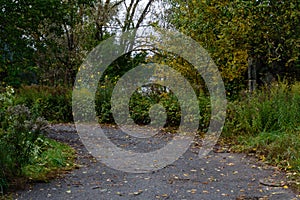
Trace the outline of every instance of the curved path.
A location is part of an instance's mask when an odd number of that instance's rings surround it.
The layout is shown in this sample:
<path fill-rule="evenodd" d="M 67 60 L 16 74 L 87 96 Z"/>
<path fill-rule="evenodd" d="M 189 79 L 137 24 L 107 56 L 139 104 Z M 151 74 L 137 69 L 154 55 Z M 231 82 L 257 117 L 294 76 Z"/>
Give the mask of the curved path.
<path fill-rule="evenodd" d="M 212 152 L 207 156 L 201 160 L 198 158 L 196 145 L 194 145 L 178 160 L 171 165 L 152 173 L 138 174 L 126 173 L 112 169 L 97 161 L 91 156 L 87 152 L 80 140 L 73 125 L 52 125 L 48 132 L 48 136 L 67 143 L 74 147 L 77 151 L 78 155 L 78 163 L 81 167 L 76 169 L 60 178 L 53 180 L 48 183 L 37 183 L 25 190 L 19 191 L 14 195 L 14 199 L 31 199 L 35 200 L 52 199 L 58 200 L 62 199 L 67 200 L 71 199 L 86 200 L 90 199 L 109 200 L 128 199 L 132 200 L 139 199 L 147 200 L 164 199 L 176 199 L 181 200 L 185 199 L 206 200 L 230 200 L 234 199 L 239 200 L 245 199 L 249 200 L 268 199 L 281 200 L 298 199 L 297 195 L 290 190 L 283 187 L 285 184 L 285 176 L 275 169 L 256 162 L 254 159 L 241 154 L 221 153 Z M 145 144 L 120 134 L 119 130 L 112 128 L 105 128 L 107 134 L 111 134 L 111 139 L 123 146 L 127 143 L 128 148 L 144 148 Z M 163 134 L 147 143 L 152 148 L 159 148 L 159 141 L 167 141 L 171 136 L 167 134 Z"/>

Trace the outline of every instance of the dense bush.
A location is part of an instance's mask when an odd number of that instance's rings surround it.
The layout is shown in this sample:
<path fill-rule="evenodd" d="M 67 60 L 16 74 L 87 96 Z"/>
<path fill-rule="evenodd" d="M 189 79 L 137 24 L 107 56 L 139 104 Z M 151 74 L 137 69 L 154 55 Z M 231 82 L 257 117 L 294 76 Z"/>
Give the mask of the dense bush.
<path fill-rule="evenodd" d="M 33 85 L 31 86 L 22 86 L 17 92 L 16 98 L 15 100 L 17 104 L 23 104 L 31 108 L 31 111 L 34 116 L 43 116 L 50 122 L 73 122 L 72 109 L 72 90 L 64 87 L 53 87 Z M 131 97 L 129 104 L 129 106 L 131 117 L 137 124 L 146 124 L 150 123 L 149 110 L 152 105 L 159 103 L 166 109 L 167 115 L 166 126 L 172 126 L 174 127 L 179 125 L 181 118 L 181 110 L 176 96 L 171 92 L 153 92 L 146 95 L 137 90 Z M 100 123 L 115 123 L 111 110 L 111 97 L 115 84 L 106 80 L 103 84 L 99 86 L 95 96 L 95 109 Z M 200 116 L 199 126 L 202 131 L 205 131 L 209 123 L 210 117 L 210 105 L 209 98 L 204 96 L 199 96 L 198 98 L 199 102 Z M 86 98 L 94 96 L 86 89 L 81 89 L 77 95 L 82 95 L 82 102 L 77 103 L 86 103 L 85 100 L 90 101 Z M 88 114 L 88 110 L 80 110 L 80 114 L 84 115 Z M 120 102 L 120 106 L 125 103 L 127 102 Z M 82 107 L 78 106 L 79 110 Z"/>
<path fill-rule="evenodd" d="M 73 120 L 72 113 L 72 103 L 71 105 L 72 97 L 72 90 L 68 88 L 58 86 L 56 87 L 43 86 L 35 85 L 29 86 L 22 86 L 17 92 L 16 104 L 23 104 L 31 108 L 34 115 L 39 116 L 44 116 L 48 121 L 53 122 L 70 122 Z"/>
<path fill-rule="evenodd" d="M 285 80 L 284 82 L 274 83 L 270 86 L 264 87 L 252 94 L 245 95 L 238 100 L 230 103 L 229 106 L 229 113 L 226 129 L 234 134 L 241 134 L 256 135 L 262 132 L 282 131 L 298 129 L 296 128 L 300 126 L 300 82 L 290 86 Z"/>
<path fill-rule="evenodd" d="M 154 86 L 157 87 L 155 91 L 142 92 L 141 88 L 137 89 L 132 95 L 129 101 L 129 105 L 123 105 L 128 103 L 123 101 L 116 104 L 121 107 L 124 106 L 128 106 L 130 115 L 134 122 L 141 125 L 149 124 L 151 120 L 149 115 L 150 113 L 150 108 L 155 104 L 161 104 L 165 109 L 167 116 L 165 127 L 175 127 L 179 126 L 181 119 L 181 112 L 180 105 L 177 98 L 175 94 L 171 92 L 167 92 L 162 89 L 158 89 L 159 87 L 158 85 Z M 98 88 L 96 95 L 96 111 L 98 116 L 101 123 L 114 123 L 114 119 L 112 115 L 111 108 L 111 96 L 114 86 L 114 84 L 108 82 L 104 85 Z M 200 115 L 199 126 L 201 131 L 205 131 L 209 124 L 210 116 L 210 105 L 209 98 L 204 96 L 198 96 L 199 103 Z M 127 120 L 128 116 L 125 116 L 123 118 Z M 123 115 L 120 112 L 119 115 Z"/>
<path fill-rule="evenodd" d="M 26 106 L 21 104 L 17 104 L 21 99 L 20 97 L 16 97 L 12 87 L 8 87 L 0 92 L 0 97 L 0 181 L 0 193 L 3 193 L 8 187 L 20 187 L 27 180 L 35 181 L 34 180 L 44 181 L 53 176 L 57 170 L 69 170 L 74 166 L 73 161 L 75 154 L 75 150 L 66 145 L 50 139 L 46 137 L 42 134 L 44 127 L 45 129 L 48 122 L 38 115 L 43 112 L 37 109 L 39 105 L 35 101 L 35 104 L 29 104 L 33 106 L 31 110 Z M 27 91 L 26 95 L 34 94 L 33 98 L 36 97 L 37 87 L 33 91 L 25 90 Z"/>
<path fill-rule="evenodd" d="M 102 123 L 114 123 L 114 122 L 111 110 L 111 98 L 112 92 L 114 88 L 115 84 L 114 84 L 110 81 L 105 80 L 105 82 L 101 85 L 99 86 L 95 95 L 95 105 L 96 113 L 99 118 L 99 122 Z"/>
<path fill-rule="evenodd" d="M 7 87 L 5 92 L 0 93 L 1 123 L 0 128 L 0 170 L 1 168 L 0 177 L 0 186 L 2 190 L 7 186 L 7 181 L 13 177 L 17 177 L 22 175 L 22 167 L 23 167 L 30 162 L 31 158 L 37 156 L 39 147 L 36 142 L 39 137 L 42 130 L 46 126 L 46 121 L 42 118 L 37 116 L 33 116 L 30 111 L 26 106 L 22 105 L 15 105 L 14 92 L 13 88 Z"/>

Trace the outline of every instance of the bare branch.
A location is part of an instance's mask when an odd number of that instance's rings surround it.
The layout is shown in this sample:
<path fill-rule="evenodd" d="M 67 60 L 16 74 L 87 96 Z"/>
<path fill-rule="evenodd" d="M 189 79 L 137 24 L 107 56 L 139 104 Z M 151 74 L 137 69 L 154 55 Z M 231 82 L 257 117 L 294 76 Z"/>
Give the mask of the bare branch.
<path fill-rule="evenodd" d="M 155 0 L 149 0 L 139 19 L 137 23 L 135 28 L 138 29 L 145 18 L 148 12 L 150 7 Z"/>

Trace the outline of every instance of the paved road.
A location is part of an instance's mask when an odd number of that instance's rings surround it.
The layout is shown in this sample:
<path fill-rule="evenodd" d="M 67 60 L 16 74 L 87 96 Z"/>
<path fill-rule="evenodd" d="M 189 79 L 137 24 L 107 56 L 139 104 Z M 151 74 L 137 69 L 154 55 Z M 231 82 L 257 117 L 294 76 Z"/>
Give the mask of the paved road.
<path fill-rule="evenodd" d="M 54 125 L 49 131 L 49 136 L 68 143 L 72 145 L 78 152 L 78 162 L 82 167 L 71 172 L 60 178 L 53 180 L 49 183 L 37 183 L 25 190 L 19 191 L 14 195 L 14 199 L 31 199 L 35 200 L 50 199 L 61 200 L 76 199 L 85 200 L 89 199 L 112 200 L 141 199 L 145 200 L 166 199 L 175 199 L 181 200 L 185 199 L 206 200 L 231 199 L 245 199 L 249 200 L 268 199 L 281 200 L 298 199 L 296 195 L 289 189 L 284 189 L 284 175 L 275 169 L 256 162 L 255 160 L 242 154 L 222 153 L 212 152 L 200 161 L 197 154 L 197 147 L 193 146 L 179 159 L 171 165 L 152 173 L 136 174 L 122 172 L 112 169 L 97 161 L 89 154 L 82 144 L 73 125 Z M 121 144 L 127 142 L 139 148 L 146 145 L 133 140 L 128 140 L 119 130 L 112 128 L 106 128 L 107 133 L 114 135 L 113 139 Z M 162 141 L 170 136 L 166 135 L 157 138 L 150 146 L 159 145 L 156 141 Z"/>

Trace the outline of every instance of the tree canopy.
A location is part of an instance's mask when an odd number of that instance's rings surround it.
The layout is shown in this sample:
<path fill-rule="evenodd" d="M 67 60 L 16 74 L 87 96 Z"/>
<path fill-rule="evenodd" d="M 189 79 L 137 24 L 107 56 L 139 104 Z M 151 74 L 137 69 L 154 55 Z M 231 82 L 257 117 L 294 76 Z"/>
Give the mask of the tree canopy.
<path fill-rule="evenodd" d="M 200 43 L 203 47 L 207 49 L 217 64 L 227 85 L 228 91 L 237 89 L 236 85 L 242 85 L 250 62 L 256 65 L 258 75 L 263 80 L 267 71 L 274 76 L 278 75 L 283 76 L 287 75 L 293 77 L 300 76 L 295 72 L 299 71 L 300 40 L 299 36 L 300 26 L 300 3 L 296 0 L 268 1 L 270 0 L 250 1 L 238 0 L 230 1 L 226 0 L 222 1 L 212 0 L 207 1 L 199 0 L 190 0 L 186 1 L 172 0 L 168 2 L 172 3 L 169 19 L 171 24 Z"/>
<path fill-rule="evenodd" d="M 1 29 L 0 44 L 0 54 L 1 58 L 0 75 L 2 82 L 17 86 L 23 83 L 28 84 L 35 83 L 53 85 L 61 84 L 66 85 L 72 85 L 78 68 L 87 53 L 99 43 L 118 31 L 124 31 L 141 26 L 149 12 L 154 0 L 147 0 L 142 5 L 140 0 L 117 0 L 113 1 L 107 0 L 69 0 L 65 1 L 57 0 L 51 0 L 47 1 L 41 0 L 20 1 L 10 0 L 0 0 L 0 25 Z"/>
<path fill-rule="evenodd" d="M 299 72 L 300 64 L 299 60 L 300 4 L 298 0 L 283 0 L 279 1 L 261 0 L 235 0 L 231 1 L 227 0 L 220 1 L 214 0 L 146 0 L 142 1 L 136 0 L 51 0 L 47 1 L 41 0 L 0 0 L 0 26 L 1 30 L 0 39 L 0 76 L 2 84 L 17 86 L 23 83 L 28 84 L 35 83 L 51 85 L 61 84 L 71 86 L 79 66 L 89 51 L 102 41 L 114 34 L 143 26 L 163 26 L 169 28 L 174 27 L 198 42 L 209 52 L 219 68 L 225 81 L 228 93 L 230 94 L 241 89 L 247 80 L 247 70 L 253 64 L 257 72 L 258 81 L 265 82 L 279 75 L 295 78 L 299 78 Z M 131 68 L 126 60 L 132 57 L 126 55 L 113 65 L 117 67 L 109 73 L 113 76 L 117 76 Z M 169 64 L 188 76 L 191 66 L 180 59 L 175 62 L 174 57 L 170 56 Z M 198 75 L 189 77 L 196 85 L 200 85 Z M 145 62 L 145 53 L 143 56 L 139 55 L 139 62 Z"/>

